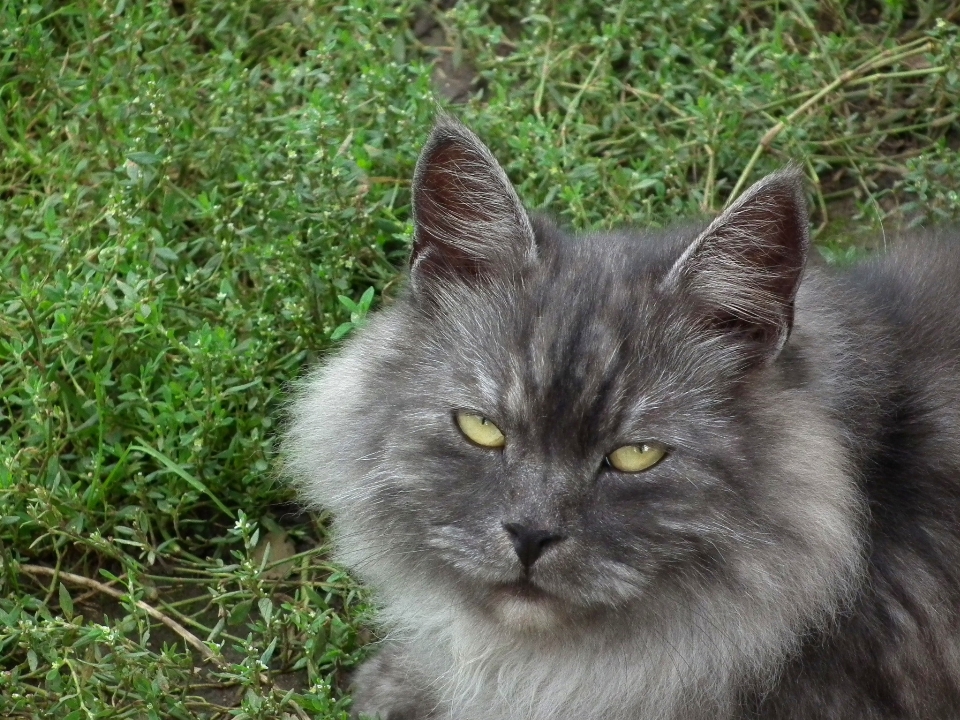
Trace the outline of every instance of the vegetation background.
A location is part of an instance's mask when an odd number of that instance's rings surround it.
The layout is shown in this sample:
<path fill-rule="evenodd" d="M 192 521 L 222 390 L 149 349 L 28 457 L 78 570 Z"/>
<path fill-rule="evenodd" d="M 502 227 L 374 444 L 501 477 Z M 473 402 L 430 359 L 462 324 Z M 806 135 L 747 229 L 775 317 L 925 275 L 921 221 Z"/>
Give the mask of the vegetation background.
<path fill-rule="evenodd" d="M 273 449 L 286 386 L 396 288 L 410 243 L 409 177 L 437 107 L 449 107 L 489 142 L 530 206 L 544 206 L 577 228 L 666 221 L 679 216 L 715 212 L 747 183 L 794 157 L 806 168 L 820 253 L 831 263 L 850 260 L 902 225 L 948 221 L 960 214 L 960 9 L 957 2 L 762 0 L 491 0 L 484 2 L 273 0 L 0 0 L 0 718 L 345 718 L 344 678 L 371 638 L 369 606 L 353 582 L 327 562 L 324 518 L 300 512 L 278 476 Z"/>

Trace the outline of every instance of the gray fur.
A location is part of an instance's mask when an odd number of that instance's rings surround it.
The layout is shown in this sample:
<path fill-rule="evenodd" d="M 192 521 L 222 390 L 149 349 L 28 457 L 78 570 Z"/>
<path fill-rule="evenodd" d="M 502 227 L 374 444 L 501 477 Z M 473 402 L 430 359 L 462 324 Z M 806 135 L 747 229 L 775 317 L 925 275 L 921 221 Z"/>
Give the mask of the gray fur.
<path fill-rule="evenodd" d="M 389 720 L 635 720 L 960 718 L 960 258 L 956 239 L 917 239 L 901 253 L 840 275 L 804 266 L 808 242 L 801 176 L 793 169 L 762 180 L 708 227 L 569 236 L 543 218 L 528 218 L 501 168 L 474 134 L 444 118 L 424 149 L 414 183 L 416 234 L 409 289 L 304 381 L 293 405 L 284 447 L 285 463 L 308 503 L 334 512 L 338 559 L 376 592 L 387 641 L 355 676 L 355 711 Z M 504 524 L 521 521 L 564 537 L 545 550 L 526 579 Z M 657 441 L 671 449 L 665 461 L 638 475 L 618 473 L 603 458 L 620 445 Z M 502 450 L 467 443 L 453 421 L 458 409 L 480 414 L 494 421 L 508 439 Z"/>

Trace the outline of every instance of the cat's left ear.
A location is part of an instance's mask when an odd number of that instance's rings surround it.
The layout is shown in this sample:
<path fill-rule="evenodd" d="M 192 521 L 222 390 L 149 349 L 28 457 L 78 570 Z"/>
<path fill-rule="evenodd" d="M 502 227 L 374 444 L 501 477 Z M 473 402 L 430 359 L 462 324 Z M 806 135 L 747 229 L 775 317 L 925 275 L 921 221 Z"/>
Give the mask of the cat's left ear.
<path fill-rule="evenodd" d="M 468 129 L 450 117 L 442 116 L 437 122 L 419 159 L 413 183 L 413 216 L 415 229 L 411 265 L 411 277 L 414 288 L 418 290 L 436 280 L 445 281 L 470 282 L 517 269 L 536 258 L 537 253 L 533 230 L 525 210 L 505 173 L 486 146 Z"/>
<path fill-rule="evenodd" d="M 761 360 L 770 360 L 777 356 L 789 336 L 793 323 L 795 298 L 799 287 L 809 245 L 808 217 L 802 172 L 795 165 L 757 182 L 710 224 L 679 258 L 663 282 L 663 286 L 694 295 L 715 328 L 744 341 Z"/>

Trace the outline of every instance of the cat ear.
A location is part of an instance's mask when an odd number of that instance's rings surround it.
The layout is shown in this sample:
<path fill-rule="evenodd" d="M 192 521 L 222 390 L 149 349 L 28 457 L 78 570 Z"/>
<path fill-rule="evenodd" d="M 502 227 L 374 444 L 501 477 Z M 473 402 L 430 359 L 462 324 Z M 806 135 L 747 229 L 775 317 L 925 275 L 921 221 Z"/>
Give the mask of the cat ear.
<path fill-rule="evenodd" d="M 786 341 L 792 328 L 795 298 L 800 282 L 809 244 L 808 220 L 802 172 L 795 165 L 758 181 L 710 224 L 708 228 L 691 244 L 672 267 L 663 284 L 693 294 L 709 309 L 711 322 L 723 332 L 736 334 L 748 342 L 765 359 L 776 357 Z"/>
<path fill-rule="evenodd" d="M 533 231 L 525 210 L 505 173 L 486 146 L 469 130 L 452 118 L 442 116 L 436 124 L 418 161 L 413 183 L 414 244 L 411 259 L 411 277 L 415 290 L 434 279 L 471 281 L 526 264 L 537 257 Z"/>

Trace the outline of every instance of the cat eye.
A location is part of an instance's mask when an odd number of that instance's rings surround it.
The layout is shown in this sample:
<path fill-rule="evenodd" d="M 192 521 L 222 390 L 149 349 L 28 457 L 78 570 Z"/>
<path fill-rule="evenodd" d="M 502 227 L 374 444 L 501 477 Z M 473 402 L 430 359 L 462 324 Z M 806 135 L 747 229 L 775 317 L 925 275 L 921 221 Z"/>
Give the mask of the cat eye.
<path fill-rule="evenodd" d="M 627 473 L 637 473 L 649 469 L 661 461 L 666 455 L 666 449 L 652 444 L 642 443 L 635 445 L 628 445 L 618 448 L 606 457 L 606 462 L 616 470 Z"/>
<path fill-rule="evenodd" d="M 485 417 L 476 414 L 460 411 L 455 414 L 455 419 L 459 428 L 466 438 L 472 442 L 483 447 L 492 448 L 499 448 L 505 445 L 505 436 L 497 426 Z"/>

